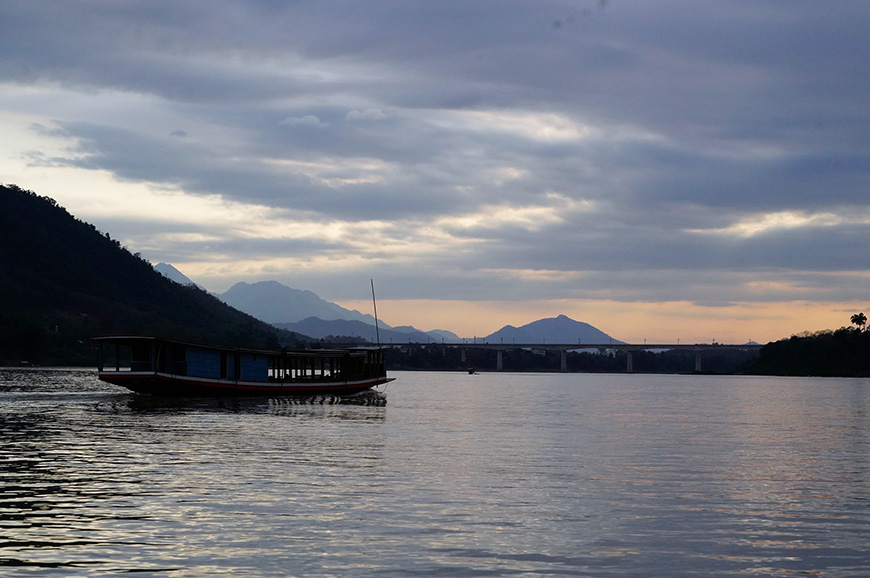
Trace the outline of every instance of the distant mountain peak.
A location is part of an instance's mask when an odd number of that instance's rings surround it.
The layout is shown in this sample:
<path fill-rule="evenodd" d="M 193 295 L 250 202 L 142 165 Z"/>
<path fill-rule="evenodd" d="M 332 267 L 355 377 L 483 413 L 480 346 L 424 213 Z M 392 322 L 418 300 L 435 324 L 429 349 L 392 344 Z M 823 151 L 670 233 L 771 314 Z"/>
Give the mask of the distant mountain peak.
<path fill-rule="evenodd" d="M 292 288 L 272 279 L 253 283 L 241 282 L 235 284 L 227 292 L 216 296 L 226 303 L 263 321 L 274 324 L 296 323 L 312 317 L 327 321 L 338 320 L 359 321 L 374 326 L 375 321 L 373 316 L 344 308 L 334 303 L 326 301 L 311 291 Z M 381 322 L 380 327 L 389 327 Z"/>
<path fill-rule="evenodd" d="M 519 327 L 508 325 L 483 339 L 489 342 L 538 343 L 584 344 L 604 344 L 609 343 L 618 344 L 622 343 L 588 323 L 576 321 L 565 315 L 561 314 L 554 318 L 544 318 Z"/>
<path fill-rule="evenodd" d="M 193 285 L 198 286 L 197 284 L 187 277 L 180 271 L 171 264 L 161 262 L 153 266 L 154 270 L 160 273 L 165 277 L 182 285 Z"/>

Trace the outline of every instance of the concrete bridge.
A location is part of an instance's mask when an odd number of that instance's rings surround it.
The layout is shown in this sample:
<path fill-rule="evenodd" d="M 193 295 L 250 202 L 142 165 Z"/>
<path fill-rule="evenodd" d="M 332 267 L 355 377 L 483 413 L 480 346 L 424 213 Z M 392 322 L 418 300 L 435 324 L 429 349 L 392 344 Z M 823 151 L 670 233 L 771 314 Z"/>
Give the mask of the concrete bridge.
<path fill-rule="evenodd" d="M 735 350 L 750 351 L 758 351 L 763 344 L 722 344 L 714 342 L 707 344 L 676 344 L 660 343 L 628 344 L 624 343 L 584 344 L 510 343 L 433 343 L 381 344 L 385 347 L 405 348 L 409 347 L 423 347 L 436 345 L 446 347 L 461 348 L 461 361 L 466 361 L 466 349 L 485 349 L 497 351 L 496 371 L 503 371 L 503 354 L 505 350 L 525 349 L 555 351 L 559 351 L 561 355 L 560 368 L 562 372 L 567 372 L 567 351 L 624 351 L 626 355 L 626 373 L 633 373 L 633 352 L 646 351 L 680 350 L 693 352 L 695 357 L 695 371 L 702 372 L 702 354 L 713 351 Z"/>

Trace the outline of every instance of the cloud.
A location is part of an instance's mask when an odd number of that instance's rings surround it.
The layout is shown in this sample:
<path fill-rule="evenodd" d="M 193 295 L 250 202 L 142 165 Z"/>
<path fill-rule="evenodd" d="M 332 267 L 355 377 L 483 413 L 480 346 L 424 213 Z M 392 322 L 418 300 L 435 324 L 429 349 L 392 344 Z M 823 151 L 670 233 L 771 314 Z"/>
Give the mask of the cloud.
<path fill-rule="evenodd" d="M 722 228 L 706 230 L 689 230 L 690 233 L 707 234 L 748 238 L 776 231 L 814 227 L 834 228 L 849 224 L 864 226 L 870 226 L 870 211 L 863 211 L 864 214 L 851 214 L 839 215 L 831 213 L 813 214 L 790 211 L 754 215 Z"/>
<path fill-rule="evenodd" d="M 312 115 L 307 115 L 300 117 L 288 117 L 279 121 L 278 124 L 282 126 L 319 126 L 321 123 L 320 119 L 316 116 Z"/>
<path fill-rule="evenodd" d="M 387 118 L 387 115 L 382 110 L 373 108 L 362 110 L 351 110 L 346 116 L 347 121 L 375 121 Z"/>
<path fill-rule="evenodd" d="M 401 298 L 602 299 L 724 303 L 784 299 L 852 300 L 867 269 L 870 120 L 867 115 L 870 8 L 864 3 L 742 3 L 502 2 L 253 2 L 119 3 L 98 0 L 84 4 L 12 2 L 0 3 L 0 120 L 10 137 L 0 144 L 5 181 L 39 189 L 29 180 L 57 174 L 39 194 L 65 196 L 70 178 L 84 184 L 104 175 L 118 185 L 105 190 L 112 216 L 77 197 L 107 231 L 115 225 L 128 232 L 125 243 L 162 261 L 195 263 L 220 283 L 257 271 L 341 299 L 359 271 L 379 274 Z M 186 208 L 164 218 L 168 201 Z M 77 217 L 77 199 L 60 199 Z"/>

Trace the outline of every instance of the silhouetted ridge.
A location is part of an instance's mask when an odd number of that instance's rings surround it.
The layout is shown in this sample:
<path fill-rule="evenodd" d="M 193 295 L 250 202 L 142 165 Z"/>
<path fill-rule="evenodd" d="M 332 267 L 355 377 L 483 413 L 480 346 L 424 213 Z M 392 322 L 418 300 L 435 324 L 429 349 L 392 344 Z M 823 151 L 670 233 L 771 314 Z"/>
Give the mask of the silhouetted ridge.
<path fill-rule="evenodd" d="M 229 346 L 272 347 L 297 343 L 300 336 L 274 328 L 230 307 L 198 288 L 185 287 L 166 278 L 154 270 L 150 264 L 92 225 L 76 219 L 51 198 L 43 197 L 14 185 L 0 186 L 0 364 L 17 364 L 23 361 L 42 364 L 89 364 L 94 361 L 88 338 L 96 335 L 115 334 L 148 334 Z"/>

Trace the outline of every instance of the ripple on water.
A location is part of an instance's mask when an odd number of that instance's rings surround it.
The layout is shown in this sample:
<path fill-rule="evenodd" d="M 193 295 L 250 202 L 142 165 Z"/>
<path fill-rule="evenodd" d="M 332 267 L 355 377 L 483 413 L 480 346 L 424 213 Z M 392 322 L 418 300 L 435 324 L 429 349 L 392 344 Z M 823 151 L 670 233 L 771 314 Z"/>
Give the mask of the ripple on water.
<path fill-rule="evenodd" d="M 133 572 L 164 576 L 409 575 L 568 575 L 587 576 L 792 575 L 859 576 L 867 567 L 870 433 L 867 380 L 798 380 L 657 376 L 403 374 L 391 387 L 389 406 L 290 403 L 285 400 L 164 400 L 137 396 L 98 382 L 90 370 L 0 370 L 0 563 L 8 575 L 94 576 Z"/>

